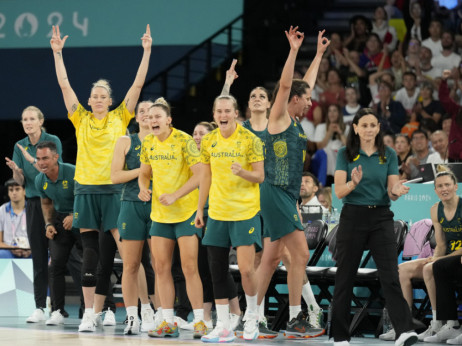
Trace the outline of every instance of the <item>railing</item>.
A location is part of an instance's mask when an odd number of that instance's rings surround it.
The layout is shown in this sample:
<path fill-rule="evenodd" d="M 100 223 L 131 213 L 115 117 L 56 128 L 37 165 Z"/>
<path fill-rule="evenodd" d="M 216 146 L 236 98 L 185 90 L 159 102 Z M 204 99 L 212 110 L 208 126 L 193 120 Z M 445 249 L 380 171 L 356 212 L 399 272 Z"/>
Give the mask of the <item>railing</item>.
<path fill-rule="evenodd" d="M 213 68 L 220 64 L 223 61 L 230 58 L 232 54 L 242 48 L 243 42 L 243 16 L 241 15 L 201 43 L 193 48 L 182 57 L 146 82 L 143 93 L 143 98 L 149 97 L 153 95 L 166 97 L 167 99 L 172 101 L 176 100 L 186 92 L 190 86 L 198 82 L 211 72 Z"/>

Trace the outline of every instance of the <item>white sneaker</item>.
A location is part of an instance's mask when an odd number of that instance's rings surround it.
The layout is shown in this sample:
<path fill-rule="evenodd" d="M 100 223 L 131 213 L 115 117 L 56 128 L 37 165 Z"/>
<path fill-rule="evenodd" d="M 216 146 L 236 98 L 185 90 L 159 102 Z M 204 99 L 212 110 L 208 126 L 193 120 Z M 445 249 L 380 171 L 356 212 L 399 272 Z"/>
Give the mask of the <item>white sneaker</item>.
<path fill-rule="evenodd" d="M 418 335 L 418 339 L 419 341 L 423 341 L 428 337 L 433 336 L 442 329 L 442 322 L 440 321 L 433 321 L 433 319 L 430 323 L 429 327 L 423 332 L 419 334 Z"/>
<path fill-rule="evenodd" d="M 124 330 L 124 335 L 136 335 L 140 333 L 140 325 L 139 321 L 138 316 L 128 316 L 127 325 Z"/>
<path fill-rule="evenodd" d="M 449 324 L 444 324 L 437 333 L 431 336 L 429 336 L 425 337 L 423 341 L 426 342 L 436 342 L 438 343 L 446 341 L 446 340 L 455 338 L 461 334 L 460 330 L 448 325 Z"/>
<path fill-rule="evenodd" d="M 222 322 L 218 320 L 216 327 L 208 334 L 201 337 L 201 340 L 206 343 L 229 343 L 234 341 L 235 337 L 235 336 L 232 330 L 224 327 Z"/>
<path fill-rule="evenodd" d="M 96 316 L 94 313 L 90 312 L 84 312 L 78 331 L 81 332 L 94 332 L 96 329 Z"/>
<path fill-rule="evenodd" d="M 258 316 L 254 314 L 249 314 L 244 324 L 244 326 L 243 339 L 249 341 L 254 340 L 258 338 L 259 334 Z"/>
<path fill-rule="evenodd" d="M 61 314 L 59 309 L 57 310 L 52 312 L 51 317 L 46 321 L 46 325 L 59 325 L 64 324 L 64 316 Z"/>
<path fill-rule="evenodd" d="M 46 319 L 44 311 L 42 309 L 38 308 L 39 309 L 35 309 L 33 312 L 26 320 L 27 323 L 37 323 L 43 321 L 47 320 Z"/>
<path fill-rule="evenodd" d="M 141 326 L 141 332 L 147 332 L 151 330 L 155 329 L 156 325 L 155 324 L 155 320 L 154 311 L 150 308 L 141 311 L 141 321 L 142 319 Z"/>
<path fill-rule="evenodd" d="M 461 334 L 456 337 L 456 338 L 449 339 L 445 342 L 448 344 L 457 345 L 462 345 L 462 332 Z"/>
<path fill-rule="evenodd" d="M 106 310 L 105 313 L 105 314 L 103 322 L 103 326 L 114 326 L 116 325 L 116 321 L 114 312 L 108 308 L 107 312 Z"/>
<path fill-rule="evenodd" d="M 188 324 L 188 322 L 180 317 L 178 316 L 174 316 L 174 322 L 176 322 L 176 323 L 178 327 L 178 328 L 183 329 L 184 329 L 183 327 Z M 192 328 L 191 330 L 193 330 Z"/>
<path fill-rule="evenodd" d="M 208 329 L 209 330 L 213 330 L 213 322 L 212 320 L 206 321 L 204 319 L 204 322 L 206 326 Z"/>
<path fill-rule="evenodd" d="M 350 346 L 350 343 L 347 341 L 342 341 L 338 342 L 334 342 L 334 346 Z"/>
<path fill-rule="evenodd" d="M 308 310 L 308 320 L 312 327 L 321 329 L 323 328 L 322 323 L 323 325 L 323 311 L 320 307 L 314 308 L 310 304 L 310 308 Z"/>
<path fill-rule="evenodd" d="M 417 343 L 418 339 L 418 337 L 416 333 L 414 332 L 405 332 L 400 335 L 400 336 L 395 342 L 395 346 L 409 346 L 414 344 Z"/>
<path fill-rule="evenodd" d="M 233 332 L 238 325 L 239 325 L 240 319 L 240 315 L 235 314 L 231 313 L 230 313 L 229 317 L 230 323 L 230 327 Z"/>
<path fill-rule="evenodd" d="M 379 334 L 379 338 L 380 340 L 389 341 L 394 341 L 396 338 L 396 333 L 394 329 L 392 328 L 387 332 L 380 335 Z"/>
<path fill-rule="evenodd" d="M 190 322 L 189 322 L 182 324 L 183 325 L 179 328 L 183 330 L 194 331 L 194 325 L 195 325 L 194 321 Z"/>

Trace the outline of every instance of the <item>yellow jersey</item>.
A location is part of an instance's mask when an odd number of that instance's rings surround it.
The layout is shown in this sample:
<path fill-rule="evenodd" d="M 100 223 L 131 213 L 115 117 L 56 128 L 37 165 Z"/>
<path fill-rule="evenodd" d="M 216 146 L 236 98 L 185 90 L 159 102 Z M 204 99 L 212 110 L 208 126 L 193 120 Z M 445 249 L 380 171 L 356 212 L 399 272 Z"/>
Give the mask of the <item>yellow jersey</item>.
<path fill-rule="evenodd" d="M 77 143 L 77 157 L 76 164 L 75 179 L 79 184 L 86 185 L 99 185 L 112 184 L 110 177 L 113 154 L 115 145 L 118 138 L 126 134 L 126 130 L 129 122 L 134 116 L 134 113 L 130 113 L 127 109 L 124 101 L 115 109 L 111 111 L 101 120 L 95 118 L 92 112 L 88 111 L 80 104 L 74 113 L 68 115 L 75 128 Z"/>
<path fill-rule="evenodd" d="M 140 159 L 141 163 L 150 165 L 152 169 L 152 204 L 151 219 L 156 222 L 163 223 L 175 223 L 182 222 L 190 218 L 197 209 L 198 201 L 198 188 L 179 199 L 169 206 L 162 205 L 159 200 L 160 195 L 167 193 L 170 194 L 175 192 L 187 182 L 193 174 L 190 167 L 200 162 L 200 153 L 195 142 L 191 136 L 179 130 L 172 128 L 172 132 L 166 140 L 162 141 L 152 134 L 149 135 L 143 140 Z"/>
<path fill-rule="evenodd" d="M 259 184 L 250 182 L 232 173 L 231 166 L 234 162 L 241 164 L 242 168 L 252 172 L 252 163 L 264 161 L 263 146 L 262 141 L 250 131 L 237 124 L 237 128 L 230 137 L 224 138 L 221 134 L 219 129 L 216 129 L 202 138 L 201 147 L 201 162 L 210 165 L 211 173 L 212 177 L 209 195 L 209 208 L 208 213 L 210 217 L 216 220 L 227 221 L 234 221 L 247 220 L 255 216 L 260 209 L 260 193 Z"/>

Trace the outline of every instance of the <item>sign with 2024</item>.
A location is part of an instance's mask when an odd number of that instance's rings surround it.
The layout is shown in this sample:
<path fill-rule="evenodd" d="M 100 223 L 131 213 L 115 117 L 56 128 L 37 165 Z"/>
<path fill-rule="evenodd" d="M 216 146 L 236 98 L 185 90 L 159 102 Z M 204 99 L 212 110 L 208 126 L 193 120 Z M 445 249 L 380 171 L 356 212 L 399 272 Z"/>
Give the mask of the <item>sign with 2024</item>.
<path fill-rule="evenodd" d="M 130 1 L 124 0 L 81 0 L 77 1 L 65 0 L 2 0 L 0 4 L 0 48 L 43 48 L 48 47 L 52 32 L 52 26 L 60 25 L 62 35 L 69 35 L 71 39 L 65 43 L 67 47 L 110 46 L 133 46 L 141 43 L 135 38 L 141 38 L 147 24 L 150 23 L 154 45 L 195 45 L 214 33 L 241 14 L 243 9 L 243 0 L 135 0 Z M 207 12 L 212 14 L 205 21 L 204 16 Z"/>

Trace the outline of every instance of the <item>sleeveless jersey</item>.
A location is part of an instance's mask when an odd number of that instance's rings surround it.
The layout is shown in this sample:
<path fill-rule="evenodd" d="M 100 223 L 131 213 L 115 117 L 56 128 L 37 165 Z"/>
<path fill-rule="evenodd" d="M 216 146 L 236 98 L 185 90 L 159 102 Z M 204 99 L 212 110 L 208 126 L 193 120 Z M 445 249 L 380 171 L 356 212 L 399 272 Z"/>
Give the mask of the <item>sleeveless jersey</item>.
<path fill-rule="evenodd" d="M 444 214 L 444 208 L 442 202 L 438 202 L 438 209 L 437 214 L 439 222 L 445 235 L 446 241 L 446 254 L 449 254 L 461 248 L 462 244 L 462 209 L 461 196 L 459 199 L 456 211 L 452 220 L 447 220 Z"/>
<path fill-rule="evenodd" d="M 294 199 L 298 199 L 299 197 L 303 168 L 306 152 L 307 137 L 304 132 L 302 126 L 291 118 L 291 125 L 283 132 L 278 134 L 274 134 L 267 133 L 265 140 L 265 146 L 266 152 L 264 166 L 265 164 L 265 182 L 279 187 L 289 193 Z"/>
<path fill-rule="evenodd" d="M 134 133 L 129 136 L 131 141 L 130 147 L 125 157 L 125 168 L 128 170 L 136 169 L 140 167 L 141 142 L 139 138 L 138 133 Z M 138 177 L 128 182 L 124 183 L 122 191 L 122 195 L 121 200 L 128 201 L 137 201 L 141 202 L 138 197 L 139 192 Z"/>

